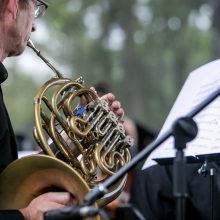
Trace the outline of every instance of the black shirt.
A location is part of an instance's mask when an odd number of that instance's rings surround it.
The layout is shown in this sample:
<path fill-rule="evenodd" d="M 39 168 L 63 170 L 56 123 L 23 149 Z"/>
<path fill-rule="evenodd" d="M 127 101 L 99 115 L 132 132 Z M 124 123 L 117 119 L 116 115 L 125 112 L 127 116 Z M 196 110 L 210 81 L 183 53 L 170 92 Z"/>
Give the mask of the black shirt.
<path fill-rule="evenodd" d="M 17 146 L 15 136 L 13 130 L 7 110 L 4 103 L 2 90 L 0 85 L 0 172 L 9 164 L 13 161 L 18 158 L 17 151 Z M 0 220 L 24 220 L 24 219 L 21 213 L 17 210 L 1 210 L 0 213 Z M 6 69 L 2 63 L 0 61 L 0 84 L 1 84 L 7 79 L 8 75 L 8 73 Z M 0 198 L 1 200 L 1 196 L 0 194 Z"/>
<path fill-rule="evenodd" d="M 144 216 L 146 220 L 175 220 L 177 219 L 175 206 L 177 205 L 173 193 L 173 169 L 172 165 L 156 165 L 144 170 L 138 170 L 134 179 L 131 194 L 131 202 Z M 186 220 L 210 220 L 211 208 L 213 212 L 213 220 L 220 220 L 220 211 L 219 207 L 220 201 L 220 165 L 216 162 L 209 162 L 209 167 L 215 169 L 215 177 L 212 185 L 210 181 L 210 176 L 208 173 L 205 175 L 198 174 L 198 170 L 200 169 L 202 164 L 186 164 L 186 179 L 188 195 L 186 201 L 185 214 Z M 211 202 L 210 197 L 211 193 L 210 188 L 212 186 L 212 192 L 214 195 Z"/>

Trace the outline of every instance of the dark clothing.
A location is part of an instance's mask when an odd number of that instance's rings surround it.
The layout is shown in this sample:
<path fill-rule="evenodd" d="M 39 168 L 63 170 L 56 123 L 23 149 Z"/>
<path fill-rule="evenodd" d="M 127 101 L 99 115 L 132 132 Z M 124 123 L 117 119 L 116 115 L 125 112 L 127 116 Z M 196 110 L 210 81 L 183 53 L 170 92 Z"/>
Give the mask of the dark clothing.
<path fill-rule="evenodd" d="M 24 220 L 24 218 L 20 211 L 16 210 L 2 210 L 4 211 L 0 211 L 0 220 Z"/>
<path fill-rule="evenodd" d="M 0 172 L 9 164 L 18 157 L 17 152 L 17 146 L 16 141 L 11 123 L 3 100 L 3 95 L 1 87 L 0 88 Z M 0 220 L 24 220 L 24 219 L 22 215 L 18 210 L 12 210 L 2 211 L 1 209 L 0 214 Z M 0 61 L 0 84 L 6 80 L 8 75 L 7 71 L 2 63 Z M 0 194 L 0 198 L 1 200 L 1 196 Z"/>
<path fill-rule="evenodd" d="M 131 203 L 145 216 L 146 220 L 176 220 L 175 200 L 173 196 L 172 166 L 155 165 L 155 166 L 149 168 L 144 170 L 139 170 L 136 175 L 132 188 L 131 197 Z M 220 194 L 220 168 L 218 163 L 213 162 L 209 165 L 214 168 L 215 172 L 214 179 L 214 187 L 212 192 L 214 193 L 214 199 L 210 200 L 210 186 L 212 186 L 210 180 L 210 176 L 208 173 L 206 176 L 198 174 L 198 170 L 201 166 L 201 164 L 187 164 L 186 181 L 187 181 L 188 197 L 186 201 L 186 220 L 210 220 L 210 215 L 211 207 L 210 202 L 212 201 L 213 203 L 212 209 L 214 213 L 214 220 L 219 220 L 220 212 L 219 206 Z"/>

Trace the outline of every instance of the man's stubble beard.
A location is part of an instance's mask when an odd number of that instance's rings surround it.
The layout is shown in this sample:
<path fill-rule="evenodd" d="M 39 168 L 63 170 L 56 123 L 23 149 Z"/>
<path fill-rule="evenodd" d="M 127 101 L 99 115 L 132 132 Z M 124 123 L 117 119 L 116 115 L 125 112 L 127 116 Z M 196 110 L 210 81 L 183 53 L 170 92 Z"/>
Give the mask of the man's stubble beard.
<path fill-rule="evenodd" d="M 6 36 L 9 36 L 8 43 L 8 57 L 13 56 L 17 56 L 23 53 L 26 47 L 26 45 L 23 45 L 22 39 L 22 35 L 21 34 L 17 28 L 18 27 L 10 27 L 8 30 L 8 35 Z"/>

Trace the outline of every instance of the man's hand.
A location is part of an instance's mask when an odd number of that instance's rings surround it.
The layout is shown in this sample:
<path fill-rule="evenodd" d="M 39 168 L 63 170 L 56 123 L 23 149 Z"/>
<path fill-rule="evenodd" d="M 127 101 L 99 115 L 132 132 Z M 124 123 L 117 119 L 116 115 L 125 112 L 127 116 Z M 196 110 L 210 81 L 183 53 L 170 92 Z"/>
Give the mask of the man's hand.
<path fill-rule="evenodd" d="M 124 114 L 124 110 L 121 106 L 120 102 L 116 100 L 115 96 L 111 93 L 108 93 L 106 94 L 102 96 L 101 95 L 101 99 L 103 99 L 107 101 L 109 105 L 110 110 L 114 112 L 118 118 L 121 123 L 125 122 L 123 120 Z M 86 105 L 88 102 L 84 96 L 82 96 L 81 99 L 81 105 Z M 92 89 L 95 93 L 96 91 L 94 87 L 90 87 L 90 89 Z"/>
<path fill-rule="evenodd" d="M 54 209 L 59 209 L 69 205 L 76 205 L 77 203 L 73 196 L 70 193 L 66 192 L 50 192 L 41 195 L 32 200 L 30 204 L 25 208 L 21 209 L 20 210 L 26 220 L 43 220 L 43 213 Z"/>
<path fill-rule="evenodd" d="M 120 102 L 116 100 L 114 95 L 112 93 L 108 93 L 108 94 L 102 96 L 101 99 L 105 99 L 109 104 L 110 110 L 114 112 L 121 122 L 123 122 L 124 113 L 124 109 L 121 106 Z"/>

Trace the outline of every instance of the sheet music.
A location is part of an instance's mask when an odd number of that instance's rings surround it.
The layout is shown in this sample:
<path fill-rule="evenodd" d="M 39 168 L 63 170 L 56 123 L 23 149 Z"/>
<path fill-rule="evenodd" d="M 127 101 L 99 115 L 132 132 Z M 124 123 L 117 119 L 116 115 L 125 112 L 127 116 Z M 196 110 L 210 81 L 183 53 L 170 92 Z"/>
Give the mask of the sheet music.
<path fill-rule="evenodd" d="M 220 87 L 220 60 L 216 60 L 209 63 L 197 69 L 190 73 L 173 106 L 160 132 L 158 137 L 166 131 L 171 128 L 174 121 L 178 118 L 184 116 L 191 111 L 208 96 L 214 91 Z M 196 116 L 194 119 L 196 122 L 199 130 L 196 138 L 192 141 L 187 144 L 187 148 L 185 150 L 185 156 L 192 156 L 200 154 L 220 153 L 220 99 L 219 97 Z M 142 169 L 144 169 L 156 163 L 153 159 L 156 158 L 167 158 L 175 156 L 175 152 L 173 143 L 174 141 L 172 136 L 167 141 L 156 149 L 147 159 Z"/>

